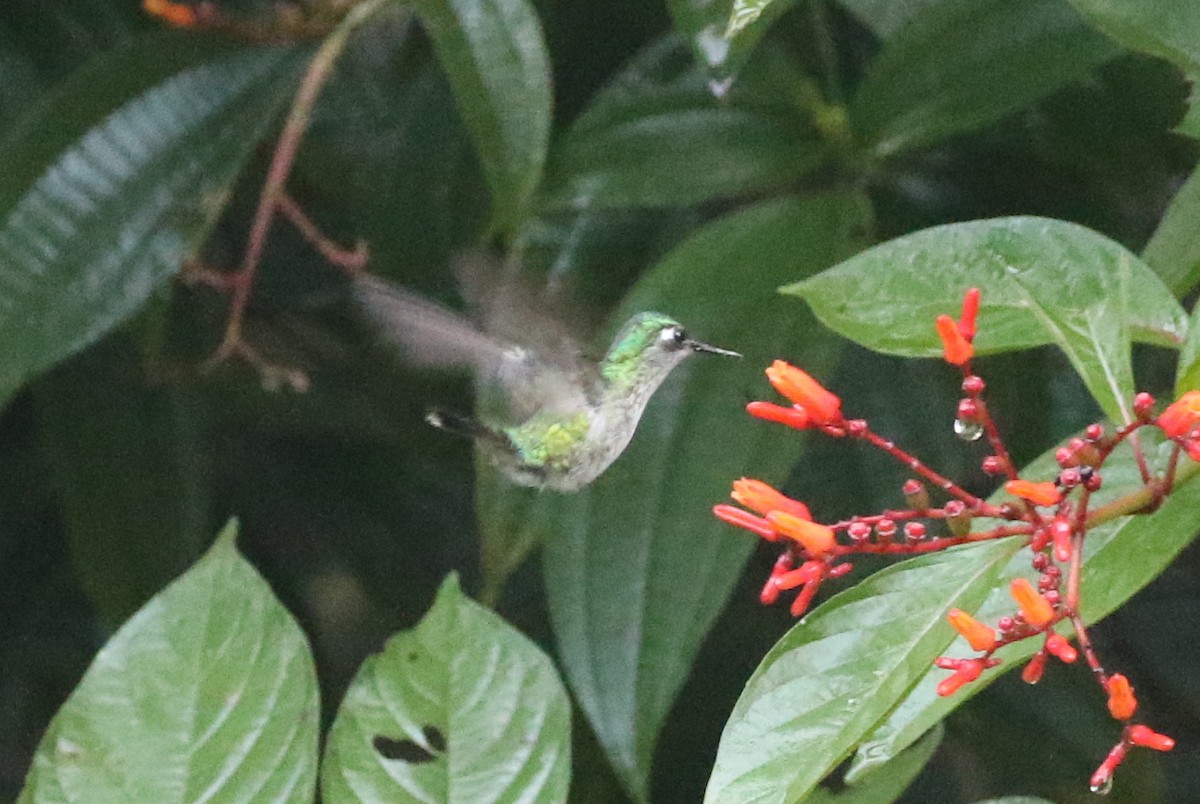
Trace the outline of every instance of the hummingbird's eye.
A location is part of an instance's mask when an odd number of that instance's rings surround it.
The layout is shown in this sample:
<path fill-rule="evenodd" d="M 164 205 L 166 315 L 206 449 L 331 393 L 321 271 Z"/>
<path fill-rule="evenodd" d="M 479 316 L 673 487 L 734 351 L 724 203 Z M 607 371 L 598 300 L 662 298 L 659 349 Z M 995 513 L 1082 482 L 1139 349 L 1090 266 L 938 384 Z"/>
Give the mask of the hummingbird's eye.
<path fill-rule="evenodd" d="M 662 331 L 660 338 L 665 345 L 672 349 L 676 349 L 680 348 L 685 344 L 687 337 L 685 331 L 680 326 L 672 326 Z"/>

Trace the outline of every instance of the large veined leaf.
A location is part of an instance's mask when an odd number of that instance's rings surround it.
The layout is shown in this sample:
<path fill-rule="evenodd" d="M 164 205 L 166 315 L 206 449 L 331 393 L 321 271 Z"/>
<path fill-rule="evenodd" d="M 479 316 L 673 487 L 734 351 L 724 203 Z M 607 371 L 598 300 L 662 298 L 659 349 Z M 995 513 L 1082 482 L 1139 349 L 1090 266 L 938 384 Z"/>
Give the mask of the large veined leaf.
<path fill-rule="evenodd" d="M 528 0 L 414 0 L 413 7 L 429 33 L 455 93 L 459 109 L 473 137 L 493 196 L 495 223 L 503 232 L 517 223 L 540 179 L 548 142 L 552 100 L 548 57 L 536 11 Z"/>
<path fill-rule="evenodd" d="M 815 789 L 804 799 L 805 804 L 890 804 L 896 800 L 920 773 L 941 744 L 944 730 L 939 724 L 885 765 L 877 768 L 858 784 L 841 786 L 837 790 L 822 786 Z"/>
<path fill-rule="evenodd" d="M 838 0 L 839 4 L 845 8 L 877 36 L 884 40 L 888 39 L 905 25 L 911 18 L 945 0 Z"/>
<path fill-rule="evenodd" d="M 993 672 L 948 699 L 937 696 L 934 687 L 947 673 L 930 667 L 934 657 L 971 655 L 943 619 L 949 607 L 963 608 L 988 623 L 1015 610 L 1007 585 L 1015 575 L 1030 575 L 1029 558 L 1019 539 L 961 547 L 899 563 L 832 597 L 783 637 L 755 671 L 725 728 L 707 797 L 713 801 L 790 801 L 799 798 L 857 747 L 859 755 L 846 780 L 853 783 L 867 771 L 897 756 L 950 711 L 996 677 Z M 1200 483 L 1189 482 L 1197 473 L 1194 466 L 1186 470 L 1176 491 L 1155 515 L 1117 519 L 1093 529 L 1088 536 L 1082 588 L 1083 614 L 1090 623 L 1101 618 L 1155 577 L 1200 529 Z M 1134 461 L 1125 455 L 1106 464 L 1103 502 L 1135 489 L 1140 483 Z M 1006 647 L 999 655 L 1010 668 L 1037 649 L 1036 639 Z M 1054 475 L 1052 452 L 1025 470 L 1031 479 Z M 1155 550 L 1144 548 L 1153 539 Z"/>
<path fill-rule="evenodd" d="M 1079 11 L 1099 28 L 1127 47 L 1166 59 L 1182 69 L 1194 85 L 1200 80 L 1200 5 L 1188 2 L 1181 3 L 1174 0 L 1140 0 L 1136 3 L 1125 0 L 1069 0 Z M 1200 115 L 1198 111 L 1196 91 L 1194 87 L 1191 102 L 1191 108 L 1178 130 L 1193 137 L 1200 137 Z"/>
<path fill-rule="evenodd" d="M 1127 422 L 1134 388 L 1129 353 L 1131 340 L 1178 347 L 1187 329 L 1186 314 L 1152 270 L 1122 246 L 1089 229 L 1062 221 L 1017 216 L 934 227 L 876 246 L 819 275 L 788 287 L 784 291 L 804 297 L 824 324 L 871 349 L 908 356 L 937 356 L 942 350 L 932 322 L 940 314 L 958 315 L 964 290 L 973 286 L 983 290 L 977 353 L 986 354 L 1050 344 L 1060 346 L 1108 416 Z"/>
<path fill-rule="evenodd" d="M 444 582 L 430 611 L 416 628 L 393 636 L 381 653 L 366 660 L 347 693 L 330 734 L 322 774 L 322 793 L 324 801 L 464 802 L 565 801 L 570 775 L 570 707 L 566 692 L 550 660 L 535 645 L 493 613 L 463 595 L 453 574 Z"/>
<path fill-rule="evenodd" d="M 56 715 L 39 746 L 20 801 L 95 804 L 141 801 L 174 802 L 254 800 L 312 802 L 316 784 L 319 713 L 315 670 L 306 637 L 257 572 L 238 553 L 235 546 L 236 526 L 229 524 L 202 560 L 151 600 L 103 646 L 79 685 Z"/>
<path fill-rule="evenodd" d="M 1091 624 L 1108 615 L 1159 574 L 1190 543 L 1200 529 L 1200 482 L 1196 482 L 1197 466 L 1191 463 L 1182 470 L 1175 491 L 1155 514 L 1116 519 L 1088 532 L 1081 588 L 1081 615 Z M 886 720 L 862 743 L 849 773 L 849 779 L 888 760 L 921 735 L 927 729 L 985 687 L 997 675 L 992 672 L 950 697 L 939 697 L 934 689 L 946 672 L 931 668 Z M 1013 614 L 1014 605 L 1005 585 L 995 588 L 974 614 L 981 621 L 993 623 L 1001 616 Z M 1137 471 L 1131 459 L 1123 456 L 1105 469 L 1105 484 L 1113 480 L 1118 488 L 1131 489 L 1137 482 Z M 1034 639 L 1008 646 L 997 654 L 1006 670 L 1019 666 L 1039 648 Z M 1002 580 L 1029 573 L 1029 554 L 1013 545 L 1001 574 Z M 942 653 L 951 656 L 965 656 L 969 650 L 959 639 Z M 1048 453 L 1036 463 L 1047 470 L 1039 476 L 1050 476 L 1051 457 Z M 1126 673 L 1137 685 L 1137 668 L 1119 667 L 1111 669 Z M 1048 676 L 1042 685 L 1049 686 L 1053 678 Z"/>
<path fill-rule="evenodd" d="M 798 316 L 773 290 L 792 271 L 816 271 L 854 249 L 864 214 L 857 195 L 832 195 L 803 201 L 781 200 L 756 206 L 711 224 L 676 249 L 644 277 L 614 317 L 614 324 L 637 311 L 656 308 L 677 318 L 698 338 L 746 353 L 743 361 L 700 355 L 681 366 L 657 392 L 628 451 L 588 489 L 573 495 L 542 494 L 532 520 L 544 547 L 544 568 L 552 623 L 567 679 L 615 769 L 632 795 L 643 800 L 648 796 L 649 770 L 658 732 L 686 677 L 704 635 L 722 608 L 753 543 L 721 526 L 708 512 L 711 505 L 727 496 L 731 479 L 750 470 L 777 479 L 795 456 L 767 429 L 750 420 L 741 410 L 750 390 L 761 385 L 761 371 L 770 359 L 784 353 L 818 366 L 827 365 L 831 347 L 810 317 Z"/>
<path fill-rule="evenodd" d="M 897 564 L 835 595 L 791 630 L 766 655 L 745 688 L 726 725 L 705 798 L 707 802 L 786 802 L 799 800 L 832 770 L 923 674 L 948 641 L 943 618 L 951 607 L 975 609 L 997 582 L 1001 565 L 992 556 L 1009 553 L 1007 544 L 989 544 L 976 549 L 967 561 L 954 549 Z"/>
<path fill-rule="evenodd" d="M 856 129 L 873 141 L 876 152 L 887 154 L 931 143 L 991 123 L 1085 76 L 1092 68 L 1118 54 L 1118 48 L 1088 25 L 1064 0 L 946 0 L 920 10 L 889 38 L 885 47 L 873 61 L 849 108 Z"/>
<path fill-rule="evenodd" d="M 661 206 L 694 204 L 725 196 L 759 193 L 786 186 L 820 163 L 825 153 L 819 142 L 803 140 L 795 121 L 762 105 L 742 100 L 750 91 L 783 96 L 786 79 L 771 87 L 748 86 L 750 69 L 727 98 L 717 101 L 707 87 L 707 76 L 678 37 L 669 37 L 644 50 L 597 96 L 554 149 L 548 171 L 546 202 L 553 206 Z"/>
<path fill-rule="evenodd" d="M 134 313 L 196 247 L 218 216 L 229 186 L 291 86 L 300 53 L 293 49 L 255 49 L 228 54 L 181 72 L 113 111 L 64 151 L 15 202 L 0 226 L 0 338 L 6 345 L 0 364 L 0 400 L 48 366 L 83 348 Z"/>

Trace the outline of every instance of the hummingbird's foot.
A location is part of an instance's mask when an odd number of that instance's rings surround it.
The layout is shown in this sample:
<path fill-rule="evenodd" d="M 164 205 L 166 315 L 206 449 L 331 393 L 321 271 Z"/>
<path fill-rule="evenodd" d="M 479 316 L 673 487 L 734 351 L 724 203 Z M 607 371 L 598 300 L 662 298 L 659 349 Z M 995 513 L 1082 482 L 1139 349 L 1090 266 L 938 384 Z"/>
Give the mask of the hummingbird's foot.
<path fill-rule="evenodd" d="M 425 421 L 435 428 L 468 438 L 488 438 L 495 434 L 490 430 L 469 417 L 433 407 L 425 415 Z"/>

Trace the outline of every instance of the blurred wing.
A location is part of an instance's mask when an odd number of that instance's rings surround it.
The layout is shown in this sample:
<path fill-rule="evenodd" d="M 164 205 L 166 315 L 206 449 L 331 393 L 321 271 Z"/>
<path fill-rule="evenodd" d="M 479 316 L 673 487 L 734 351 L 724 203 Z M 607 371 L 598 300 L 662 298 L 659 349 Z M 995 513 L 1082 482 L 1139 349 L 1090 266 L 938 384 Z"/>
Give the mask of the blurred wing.
<path fill-rule="evenodd" d="M 469 369 L 474 370 L 484 401 L 494 414 L 521 422 L 538 411 L 577 411 L 587 404 L 584 388 L 570 372 L 536 348 L 500 339 L 482 331 L 464 316 L 376 277 L 365 275 L 354 280 L 354 296 L 386 341 L 399 349 L 408 361 L 418 365 Z"/>
<path fill-rule="evenodd" d="M 505 362 L 511 347 L 483 333 L 462 315 L 416 295 L 377 277 L 363 274 L 353 280 L 354 297 L 384 339 L 400 350 L 407 361 L 418 365 L 427 366 L 467 368 L 486 373 L 494 370 Z"/>

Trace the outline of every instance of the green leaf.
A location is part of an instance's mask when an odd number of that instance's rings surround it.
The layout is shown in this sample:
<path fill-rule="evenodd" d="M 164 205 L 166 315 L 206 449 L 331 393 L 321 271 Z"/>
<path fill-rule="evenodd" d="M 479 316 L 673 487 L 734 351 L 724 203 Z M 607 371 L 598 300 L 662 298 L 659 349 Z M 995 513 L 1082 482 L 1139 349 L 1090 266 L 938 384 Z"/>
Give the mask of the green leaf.
<path fill-rule="evenodd" d="M 297 62 L 297 50 L 265 48 L 238 52 L 183 71 L 115 110 L 59 155 L 12 207 L 0 228 L 0 338 L 8 345 L 0 369 L 0 400 L 8 396 L 29 378 L 91 343 L 134 313 L 157 287 L 164 283 L 206 235 L 223 206 L 230 184 L 288 92 Z"/>
<path fill-rule="evenodd" d="M 101 650 L 76 689 L 57 714 L 39 745 L 20 802 L 172 802 L 256 800 L 311 802 L 315 793 L 319 715 L 316 673 L 305 636 L 256 571 L 238 553 L 235 546 L 236 525 L 229 524 L 202 560 L 161 592 L 124 625 Z"/>
<path fill-rule="evenodd" d="M 746 398 L 764 386 L 761 373 L 770 358 L 785 354 L 817 366 L 828 365 L 832 347 L 810 318 L 783 304 L 773 289 L 791 272 L 814 272 L 852 250 L 863 225 L 863 201 L 856 195 L 830 195 L 801 201 L 785 199 L 759 205 L 720 220 L 698 231 L 645 275 L 610 322 L 615 325 L 638 310 L 659 309 L 681 320 L 700 339 L 744 352 L 742 361 L 700 355 L 677 369 L 654 397 L 627 452 L 588 489 L 573 495 L 542 495 L 533 523 L 544 546 L 544 568 L 551 619 L 568 681 L 625 786 L 637 800 L 647 798 L 650 765 L 657 736 L 709 627 L 722 608 L 754 542 L 720 524 L 709 513 L 710 506 L 728 496 L 730 480 L 749 469 L 778 480 L 794 458 L 793 448 L 740 412 Z"/>
<path fill-rule="evenodd" d="M 898 563 L 835 595 L 794 627 L 766 655 L 747 684 L 723 731 L 705 802 L 794 801 L 804 796 L 857 746 L 861 739 L 926 671 L 948 642 L 944 617 L 951 607 L 974 610 L 997 582 L 1001 565 L 994 556 L 1011 554 L 1007 542 L 977 545 L 965 561 L 962 550 L 949 550 Z"/>
<path fill-rule="evenodd" d="M 1094 623 L 1110 613 L 1161 573 L 1192 540 L 1200 528 L 1200 483 L 1196 481 L 1198 465 L 1186 462 L 1177 478 L 1175 490 L 1154 514 L 1120 518 L 1090 530 L 1086 540 L 1081 589 L 1081 610 L 1086 623 Z M 946 672 L 931 668 L 882 724 L 862 743 L 847 778 L 852 781 L 856 776 L 893 757 L 958 706 L 986 687 L 999 673 L 989 673 L 950 697 L 937 696 L 935 688 Z M 1005 564 L 998 575 L 1003 581 L 972 614 L 988 624 L 1013 613 L 1014 605 L 1008 591 L 1008 580 L 1019 575 L 1031 577 L 1028 554 L 1015 542 L 1006 551 L 989 557 L 992 563 Z M 1121 450 L 1106 465 L 1100 503 L 1140 487 L 1140 477 L 1132 457 Z M 1007 646 L 996 654 L 1003 660 L 1002 671 L 1018 667 L 1040 647 L 1033 639 Z M 1021 473 L 1028 477 L 1052 477 L 1056 470 L 1052 449 Z M 948 632 L 941 655 L 961 657 L 971 655 L 968 647 Z M 1116 668 L 1125 670 L 1137 686 L 1136 668 Z"/>
<path fill-rule="evenodd" d="M 1098 28 L 1126 47 L 1165 59 L 1179 67 L 1193 84 L 1193 92 L 1188 113 L 1177 130 L 1189 136 L 1200 138 L 1200 111 L 1197 107 L 1197 85 L 1200 80 L 1200 4 L 1170 0 L 1069 0 L 1074 7 Z"/>
<path fill-rule="evenodd" d="M 129 338 L 110 339 L 87 355 L 60 368 L 36 384 L 34 396 L 40 436 L 45 447 L 67 527 L 73 570 L 108 626 L 116 628 L 168 582 L 200 556 L 210 537 L 208 463 L 210 457 L 200 404 L 194 388 L 149 387 L 129 380 L 140 373 L 136 352 Z"/>
<path fill-rule="evenodd" d="M 459 108 L 478 150 L 493 198 L 494 226 L 508 232 L 520 221 L 541 178 L 550 129 L 552 100 L 548 55 L 535 9 L 528 0 L 414 0 L 412 5 L 432 39 L 441 64 L 452 85 Z"/>
<path fill-rule="evenodd" d="M 942 742 L 944 728 L 939 723 L 918 741 L 885 765 L 874 770 L 867 778 L 856 784 L 843 786 L 835 791 L 823 786 L 816 787 L 804 800 L 804 804 L 890 804 L 898 799 L 904 791 L 921 772 Z"/>
<path fill-rule="evenodd" d="M 566 692 L 550 660 L 531 642 L 496 615 L 463 595 L 453 574 L 443 583 L 431 610 L 416 628 L 391 637 L 383 652 L 366 660 L 352 683 L 330 733 L 322 774 L 322 797 L 327 802 L 389 801 L 404 802 L 565 801 L 570 775 L 570 707 Z"/>
<path fill-rule="evenodd" d="M 725 33 L 726 39 L 732 39 L 740 35 L 751 26 L 757 26 L 768 27 L 771 21 L 794 4 L 796 0 L 734 0 Z"/>
<path fill-rule="evenodd" d="M 1177 396 L 1191 390 L 1200 389 L 1200 304 L 1194 306 L 1189 325 L 1188 336 L 1184 343 L 1179 357 L 1175 388 L 1175 392 Z"/>
<path fill-rule="evenodd" d="M 1128 422 L 1133 383 L 1129 352 L 1131 340 L 1178 347 L 1186 331 L 1186 314 L 1154 273 L 1127 249 L 1091 230 L 1062 221 L 1028 217 L 1010 217 L 933 227 L 874 247 L 817 276 L 787 287 L 783 291 L 804 297 L 824 324 L 869 348 L 892 354 L 933 357 L 942 353 L 933 323 L 939 314 L 958 315 L 964 290 L 978 286 L 983 293 L 976 353 L 987 354 L 1053 344 L 1061 347 L 1108 417 Z"/>
<path fill-rule="evenodd" d="M 825 151 L 817 141 L 804 141 L 787 115 L 744 99 L 754 90 L 743 80 L 719 103 L 707 87 L 707 77 L 678 38 L 668 37 L 642 52 L 596 97 L 552 153 L 546 191 L 548 206 L 661 206 L 694 204 L 725 196 L 760 193 L 789 185 L 821 162 Z"/>
<path fill-rule="evenodd" d="M 882 52 L 873 61 L 849 108 L 854 128 L 873 141 L 876 152 L 885 155 L 922 146 L 990 124 L 1084 77 L 1093 68 L 1120 52 L 1109 40 L 1095 32 L 1062 0 L 949 0 L 922 9 L 890 37 Z"/>
<path fill-rule="evenodd" d="M 881 39 L 888 40 L 912 18 L 945 1 L 946 0 L 838 0 L 839 4 L 850 12 L 864 25 Z"/>
<path fill-rule="evenodd" d="M 1191 290 L 1200 280 L 1200 228 L 1194 224 L 1200 214 L 1200 168 L 1193 172 L 1176 193 L 1143 252 L 1143 258 L 1159 275 L 1167 286 L 1177 295 L 1182 296 Z"/>

